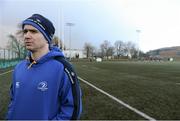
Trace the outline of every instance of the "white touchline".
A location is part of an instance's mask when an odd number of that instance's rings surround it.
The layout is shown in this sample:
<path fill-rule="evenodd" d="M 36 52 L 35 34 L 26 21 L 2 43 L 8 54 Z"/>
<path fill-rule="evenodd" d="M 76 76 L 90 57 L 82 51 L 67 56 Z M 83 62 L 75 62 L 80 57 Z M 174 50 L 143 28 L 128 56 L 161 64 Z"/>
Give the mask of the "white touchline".
<path fill-rule="evenodd" d="M 0 74 L 0 76 L 3 75 L 4 75 L 13 71 L 14 70 L 10 70 L 6 72 Z"/>
<path fill-rule="evenodd" d="M 102 93 L 107 96 L 119 103 L 129 109 L 138 114 L 146 119 L 150 120 L 151 121 L 156 121 L 156 119 L 155 119 L 140 111 L 135 108 L 134 108 L 131 106 L 122 101 L 115 97 L 109 94 L 101 89 L 100 89 L 92 84 L 79 77 L 78 78 L 78 79 L 90 86 Z"/>

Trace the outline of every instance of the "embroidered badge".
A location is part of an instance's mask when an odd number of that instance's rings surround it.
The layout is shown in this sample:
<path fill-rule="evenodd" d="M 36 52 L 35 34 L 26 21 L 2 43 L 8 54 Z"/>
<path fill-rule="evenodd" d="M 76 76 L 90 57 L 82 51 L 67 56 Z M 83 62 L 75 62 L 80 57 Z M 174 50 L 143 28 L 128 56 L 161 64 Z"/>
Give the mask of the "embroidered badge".
<path fill-rule="evenodd" d="M 37 89 L 41 90 L 42 91 L 46 91 L 48 88 L 47 82 L 45 81 L 43 81 L 39 83 Z"/>

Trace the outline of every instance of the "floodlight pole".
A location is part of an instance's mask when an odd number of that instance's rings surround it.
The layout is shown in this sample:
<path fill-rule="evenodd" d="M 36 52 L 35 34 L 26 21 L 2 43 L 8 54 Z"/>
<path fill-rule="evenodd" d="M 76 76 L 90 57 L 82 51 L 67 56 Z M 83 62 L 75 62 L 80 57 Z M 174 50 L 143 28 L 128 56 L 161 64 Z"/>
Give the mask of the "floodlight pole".
<path fill-rule="evenodd" d="M 66 23 L 67 26 L 69 26 L 69 49 L 70 55 L 69 56 L 71 61 L 71 27 L 75 25 L 74 23 Z"/>
<path fill-rule="evenodd" d="M 139 53 L 140 49 L 139 46 L 140 40 L 140 36 L 141 30 L 136 29 L 138 30 L 136 30 L 137 36 L 137 40 L 138 48 L 137 57 L 139 57 Z"/>

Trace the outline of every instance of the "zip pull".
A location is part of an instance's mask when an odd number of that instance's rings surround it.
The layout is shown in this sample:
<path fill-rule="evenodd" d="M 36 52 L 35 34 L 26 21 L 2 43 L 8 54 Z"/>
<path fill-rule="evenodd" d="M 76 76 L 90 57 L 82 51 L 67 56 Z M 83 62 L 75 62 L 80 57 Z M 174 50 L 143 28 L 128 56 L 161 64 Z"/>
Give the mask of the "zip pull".
<path fill-rule="evenodd" d="M 34 60 L 28 67 L 29 70 L 32 66 L 32 65 L 38 63 Z"/>

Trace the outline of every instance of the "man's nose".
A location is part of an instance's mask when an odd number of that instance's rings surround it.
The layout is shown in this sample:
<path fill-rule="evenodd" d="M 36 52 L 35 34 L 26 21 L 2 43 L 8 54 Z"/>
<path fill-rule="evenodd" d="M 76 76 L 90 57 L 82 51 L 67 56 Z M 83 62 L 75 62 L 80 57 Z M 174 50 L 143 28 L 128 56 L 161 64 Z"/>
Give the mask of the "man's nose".
<path fill-rule="evenodd" d="M 30 31 L 26 31 L 28 32 L 24 33 L 24 38 L 30 38 L 31 36 L 31 32 Z"/>

